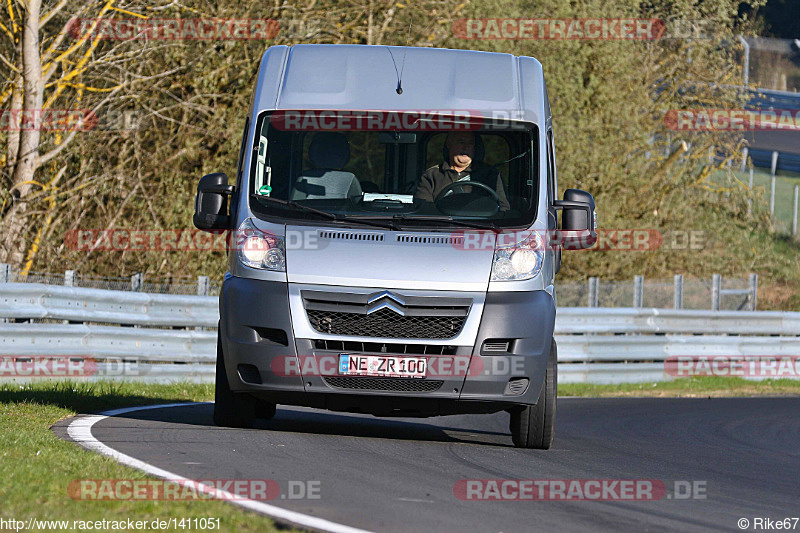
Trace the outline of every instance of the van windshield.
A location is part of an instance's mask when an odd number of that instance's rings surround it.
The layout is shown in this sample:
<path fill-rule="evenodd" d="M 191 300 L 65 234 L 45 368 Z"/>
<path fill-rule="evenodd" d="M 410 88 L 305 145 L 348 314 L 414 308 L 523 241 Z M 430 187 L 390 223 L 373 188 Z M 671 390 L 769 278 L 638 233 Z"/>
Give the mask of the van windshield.
<path fill-rule="evenodd" d="M 509 121 L 489 121 L 473 116 L 379 112 L 280 111 L 262 114 L 257 125 L 249 183 L 250 207 L 257 216 L 283 223 L 330 221 L 374 222 L 390 220 L 400 225 L 515 227 L 527 226 L 533 221 L 538 188 L 536 127 L 532 124 Z"/>

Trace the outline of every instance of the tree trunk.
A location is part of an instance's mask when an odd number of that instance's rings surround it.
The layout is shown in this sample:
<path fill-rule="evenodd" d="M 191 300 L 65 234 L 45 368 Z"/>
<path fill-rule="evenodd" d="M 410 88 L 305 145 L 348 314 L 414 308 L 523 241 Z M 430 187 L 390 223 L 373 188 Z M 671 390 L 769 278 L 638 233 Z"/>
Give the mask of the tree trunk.
<path fill-rule="evenodd" d="M 12 179 L 16 198 L 12 206 L 5 214 L 3 222 L 4 232 L 0 261 L 19 266 L 24 259 L 26 245 L 23 238 L 28 220 L 26 197 L 31 189 L 39 153 L 40 127 L 39 118 L 42 114 L 43 94 L 39 41 L 39 31 L 41 0 L 28 0 L 25 5 L 23 33 L 22 37 L 23 89 L 23 111 L 37 118 L 31 127 L 23 127 L 19 135 L 19 146 L 16 163 L 9 161 L 10 165 L 14 163 Z"/>

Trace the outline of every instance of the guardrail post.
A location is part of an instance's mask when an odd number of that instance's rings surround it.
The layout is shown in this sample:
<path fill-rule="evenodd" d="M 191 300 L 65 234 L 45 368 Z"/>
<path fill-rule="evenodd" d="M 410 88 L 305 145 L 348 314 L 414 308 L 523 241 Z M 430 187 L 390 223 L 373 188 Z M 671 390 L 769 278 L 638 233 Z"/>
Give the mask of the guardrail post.
<path fill-rule="evenodd" d="M 643 291 L 644 277 L 640 275 L 634 276 L 634 284 L 633 307 L 636 308 L 641 308 L 643 305 Z"/>
<path fill-rule="evenodd" d="M 798 199 L 800 195 L 800 186 L 795 185 L 794 190 L 793 214 L 792 225 L 792 236 L 796 238 L 798 230 Z"/>
<path fill-rule="evenodd" d="M 721 274 L 713 274 L 712 281 L 712 311 L 719 311 L 720 307 L 720 300 L 721 278 Z"/>
<path fill-rule="evenodd" d="M 140 292 L 143 287 L 143 273 L 136 273 L 131 278 L 131 290 L 135 292 Z"/>
<path fill-rule="evenodd" d="M 749 276 L 749 280 L 751 295 L 750 307 L 753 312 L 757 309 L 757 297 L 758 277 L 758 273 L 751 273 Z"/>
<path fill-rule="evenodd" d="M 209 294 L 210 284 L 210 278 L 207 276 L 198 276 L 197 295 L 202 296 L 206 296 Z"/>
<path fill-rule="evenodd" d="M 11 264 L 0 263 L 0 283 L 10 283 L 11 279 Z"/>
<path fill-rule="evenodd" d="M 599 307 L 599 300 L 598 291 L 599 281 L 597 277 L 590 277 L 588 287 L 589 287 L 588 304 L 589 307 Z"/>
<path fill-rule="evenodd" d="M 65 270 L 64 282 L 64 286 L 73 287 L 75 286 L 75 271 L 73 270 L 67 270 L 66 272 Z"/>
<path fill-rule="evenodd" d="M 772 151 L 771 174 L 771 182 L 770 205 L 770 214 L 774 216 L 775 204 L 776 175 L 778 157 L 779 153 L 776 151 Z"/>
<path fill-rule="evenodd" d="M 677 274 L 674 277 L 674 310 L 683 309 L 683 275 Z"/>

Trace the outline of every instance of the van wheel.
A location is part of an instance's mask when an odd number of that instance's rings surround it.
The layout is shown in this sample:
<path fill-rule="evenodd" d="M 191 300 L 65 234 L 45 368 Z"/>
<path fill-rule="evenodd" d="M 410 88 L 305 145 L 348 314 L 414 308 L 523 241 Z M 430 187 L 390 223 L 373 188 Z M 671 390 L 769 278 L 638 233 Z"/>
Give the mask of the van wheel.
<path fill-rule="evenodd" d="M 510 411 L 511 416 L 510 428 L 514 445 L 519 448 L 542 449 L 549 449 L 553 441 L 556 410 L 557 392 L 557 349 L 556 342 L 553 338 L 546 370 L 544 383 L 537 405 L 527 406 Z"/>
<path fill-rule="evenodd" d="M 227 377 L 221 342 L 218 335 L 215 386 L 215 399 L 213 419 L 215 424 L 222 427 L 241 428 L 251 427 L 255 416 L 255 399 L 246 394 L 237 394 L 232 391 Z"/>

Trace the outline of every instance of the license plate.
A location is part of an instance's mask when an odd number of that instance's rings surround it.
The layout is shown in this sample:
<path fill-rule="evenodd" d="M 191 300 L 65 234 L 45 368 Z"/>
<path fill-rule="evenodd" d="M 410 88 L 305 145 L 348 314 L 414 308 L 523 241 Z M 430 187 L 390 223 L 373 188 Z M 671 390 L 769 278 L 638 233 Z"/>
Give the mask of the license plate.
<path fill-rule="evenodd" d="M 397 377 L 420 378 L 426 377 L 427 365 L 427 358 L 402 357 L 369 355 L 362 355 L 340 354 L 339 359 L 339 375 L 353 375 L 387 377 Z"/>

